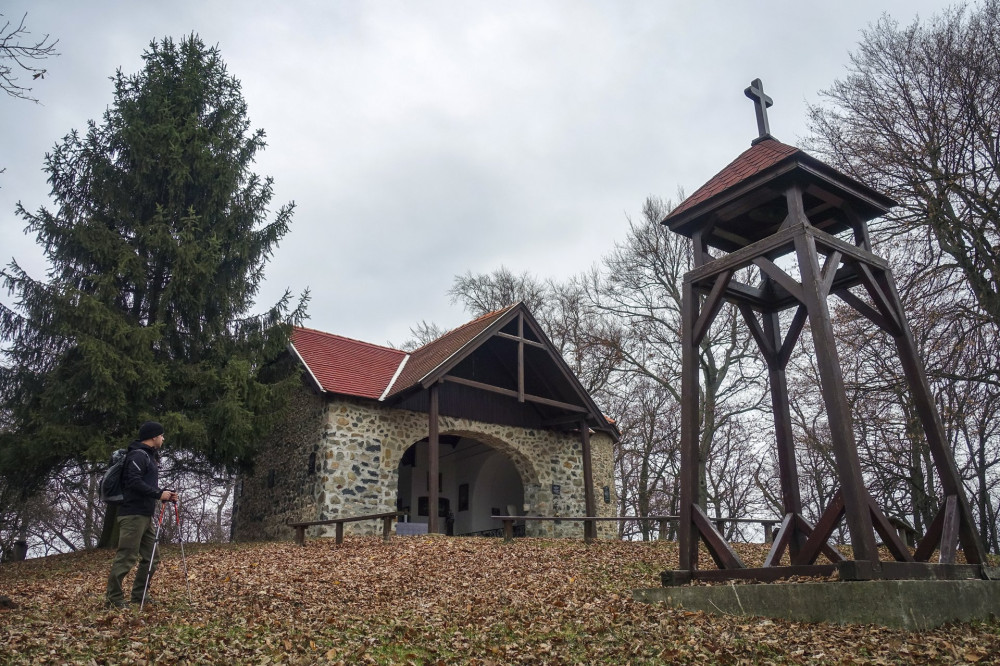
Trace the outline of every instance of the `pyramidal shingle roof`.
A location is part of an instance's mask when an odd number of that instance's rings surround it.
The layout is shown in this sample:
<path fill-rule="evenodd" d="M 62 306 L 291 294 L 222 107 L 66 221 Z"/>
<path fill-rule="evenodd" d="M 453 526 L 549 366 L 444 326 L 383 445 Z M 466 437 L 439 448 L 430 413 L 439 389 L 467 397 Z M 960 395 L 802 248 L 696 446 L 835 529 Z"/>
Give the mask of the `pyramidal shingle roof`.
<path fill-rule="evenodd" d="M 769 137 L 751 146 L 668 214 L 665 219 L 669 220 L 705 202 L 737 185 L 741 182 L 799 153 L 805 154 L 798 148 L 784 144 L 774 138 Z"/>

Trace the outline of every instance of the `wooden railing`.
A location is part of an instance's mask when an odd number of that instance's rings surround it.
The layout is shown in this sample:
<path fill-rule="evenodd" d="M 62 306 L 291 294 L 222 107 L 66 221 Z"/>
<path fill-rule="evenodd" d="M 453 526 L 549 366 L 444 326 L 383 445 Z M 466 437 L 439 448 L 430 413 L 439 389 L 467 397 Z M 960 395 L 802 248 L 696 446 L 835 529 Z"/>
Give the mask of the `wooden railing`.
<path fill-rule="evenodd" d="M 658 522 L 660 540 L 666 539 L 668 523 L 680 519 L 675 515 L 649 516 L 598 517 L 570 516 L 493 516 L 494 519 L 502 521 L 504 540 L 510 542 L 514 537 L 514 523 L 520 521 L 545 521 L 556 522 L 561 521 L 587 523 L 607 522 L 654 521 Z M 289 522 L 288 526 L 296 529 L 296 544 L 305 545 L 305 530 L 310 526 L 336 525 L 336 544 L 343 544 L 344 523 L 381 519 L 383 523 L 383 541 L 389 541 L 391 531 L 392 521 L 407 514 L 404 512 L 390 512 L 366 515 L 342 517 L 324 520 Z M 758 523 L 763 526 L 767 543 L 772 540 L 774 526 L 782 522 L 777 519 L 735 518 L 712 518 L 720 532 L 726 523 Z M 586 543 L 592 542 L 591 530 L 584 529 L 584 538 Z"/>
<path fill-rule="evenodd" d="M 297 544 L 304 546 L 306 528 L 313 526 L 335 524 L 336 528 L 336 544 L 342 544 L 343 540 L 344 523 L 379 519 L 383 520 L 383 541 L 389 541 L 391 526 L 393 519 L 403 516 L 405 512 L 389 512 L 369 515 L 345 517 L 316 521 L 289 522 L 287 525 L 296 529 L 296 535 L 295 540 Z"/>
<path fill-rule="evenodd" d="M 494 516 L 493 518 L 502 521 L 504 538 L 506 542 L 513 541 L 513 533 L 514 523 L 518 521 L 557 521 L 580 522 L 584 524 L 605 521 L 627 522 L 632 521 L 654 521 L 658 522 L 660 540 L 666 539 L 668 522 L 679 520 L 679 516 L 673 515 L 663 516 L 635 516 L 613 517 L 555 516 Z M 772 542 L 774 526 L 781 523 L 781 519 L 769 519 L 718 517 L 712 519 L 719 531 L 723 531 L 725 523 L 758 523 L 762 525 L 765 535 L 765 542 Z M 584 529 L 584 538 L 586 543 L 592 543 L 591 530 Z"/>

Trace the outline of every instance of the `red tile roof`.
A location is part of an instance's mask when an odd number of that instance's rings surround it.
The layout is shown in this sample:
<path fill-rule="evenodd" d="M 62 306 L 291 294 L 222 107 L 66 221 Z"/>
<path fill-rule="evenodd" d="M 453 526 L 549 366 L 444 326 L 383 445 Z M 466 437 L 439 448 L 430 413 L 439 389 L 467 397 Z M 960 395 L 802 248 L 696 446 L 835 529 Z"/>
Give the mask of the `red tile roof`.
<path fill-rule="evenodd" d="M 450 331 L 439 338 L 414 351 L 388 395 L 395 395 L 414 386 L 432 371 L 437 368 L 493 324 L 498 319 L 519 305 L 515 304 L 502 309 L 489 313 Z"/>
<path fill-rule="evenodd" d="M 426 376 L 444 363 L 505 314 L 515 308 L 516 304 L 485 315 L 454 329 L 409 354 L 404 351 L 376 345 L 303 327 L 294 327 L 292 334 L 292 346 L 324 392 L 378 399 L 390 388 L 388 395 L 395 395 L 415 386 Z M 398 371 L 400 375 L 392 382 Z"/>
<path fill-rule="evenodd" d="M 525 305 L 518 303 L 487 314 L 454 329 L 409 354 L 403 351 L 364 342 L 303 327 L 294 327 L 291 336 L 292 349 L 304 364 L 323 392 L 334 393 L 378 400 L 398 395 L 409 389 L 419 387 L 421 381 L 435 372 L 446 373 L 471 350 L 468 346 L 492 327 L 494 333 L 508 321 L 505 317 Z M 598 425 L 603 421 L 611 426 L 609 432 L 617 439 L 619 434 L 613 420 L 605 418 L 570 371 L 571 379 Z M 524 316 L 532 317 L 525 308 Z"/>
<path fill-rule="evenodd" d="M 791 156 L 803 152 L 796 148 L 782 143 L 772 138 L 768 138 L 750 147 L 674 209 L 664 220 L 668 220 L 702 203 Z"/>
<path fill-rule="evenodd" d="M 294 327 L 291 338 L 294 349 L 324 391 L 374 399 L 379 399 L 407 354 L 403 351 L 380 346 L 306 328 Z"/>

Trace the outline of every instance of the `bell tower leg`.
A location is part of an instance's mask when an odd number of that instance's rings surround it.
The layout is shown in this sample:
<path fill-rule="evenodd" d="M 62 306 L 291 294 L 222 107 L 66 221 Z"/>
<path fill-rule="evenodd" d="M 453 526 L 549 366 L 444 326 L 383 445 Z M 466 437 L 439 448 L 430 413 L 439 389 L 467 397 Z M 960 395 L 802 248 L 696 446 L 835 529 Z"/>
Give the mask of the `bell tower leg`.
<path fill-rule="evenodd" d="M 986 564 L 986 551 L 972 518 L 972 512 L 953 456 L 948 445 L 924 370 L 891 273 L 886 271 L 876 278 L 880 288 L 886 293 L 897 316 L 899 327 L 898 334 L 893 336 L 902 367 L 937 470 L 945 497 L 955 496 L 957 500 L 959 527 L 958 535 L 965 553 L 966 561 L 971 564 Z"/>
<path fill-rule="evenodd" d="M 678 529 L 679 563 L 681 571 L 697 569 L 698 535 L 693 526 L 693 506 L 698 500 L 700 400 L 698 362 L 698 347 L 694 339 L 694 327 L 698 312 L 698 296 L 692 284 L 686 280 L 683 286 L 682 305 L 682 390 L 681 407 L 682 411 L 681 444 L 681 492 Z"/>
<path fill-rule="evenodd" d="M 879 561 L 868 501 L 868 496 L 863 480 L 846 392 L 821 273 L 815 242 L 810 233 L 806 232 L 794 239 L 812 337 L 815 345 L 823 399 L 825 404 L 833 449 L 843 496 L 847 523 L 855 560 Z"/>
<path fill-rule="evenodd" d="M 763 331 L 774 352 L 767 359 L 768 372 L 776 441 L 784 513 L 799 516 L 802 512 L 798 474 L 796 465 L 786 370 L 787 357 L 783 353 L 783 341 L 780 335 L 778 312 L 770 312 L 763 316 Z M 792 556 L 796 555 L 801 544 L 801 538 L 792 538 L 789 545 Z M 794 321 L 790 336 L 798 337 Z"/>

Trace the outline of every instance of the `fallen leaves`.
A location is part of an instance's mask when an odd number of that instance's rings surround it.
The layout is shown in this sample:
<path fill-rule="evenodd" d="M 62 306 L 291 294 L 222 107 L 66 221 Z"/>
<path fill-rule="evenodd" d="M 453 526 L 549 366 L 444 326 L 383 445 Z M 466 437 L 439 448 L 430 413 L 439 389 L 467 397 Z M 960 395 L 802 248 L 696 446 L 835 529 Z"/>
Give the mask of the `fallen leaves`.
<path fill-rule="evenodd" d="M 395 538 L 387 545 L 377 538 L 349 538 L 340 547 L 327 540 L 312 540 L 304 547 L 283 543 L 188 546 L 187 569 L 193 600 L 189 603 L 179 549 L 167 547 L 153 586 L 159 605 L 143 612 L 103 610 L 101 599 L 112 552 L 94 551 L 0 566 L 0 592 L 19 607 L 0 613 L 0 663 L 235 663 L 330 664 L 705 663 L 919 663 L 934 662 L 995 663 L 1000 650 L 1000 623 L 958 625 L 918 634 L 872 627 L 847 627 L 708 615 L 633 602 L 631 589 L 659 585 L 659 572 L 677 566 L 677 544 L 600 542 L 591 546 L 572 540 L 521 539 L 510 545 L 491 539 Z M 746 562 L 765 557 L 764 546 L 737 546 Z"/>

